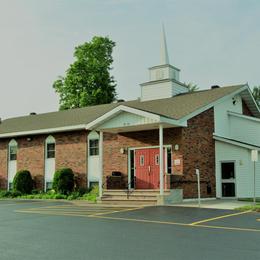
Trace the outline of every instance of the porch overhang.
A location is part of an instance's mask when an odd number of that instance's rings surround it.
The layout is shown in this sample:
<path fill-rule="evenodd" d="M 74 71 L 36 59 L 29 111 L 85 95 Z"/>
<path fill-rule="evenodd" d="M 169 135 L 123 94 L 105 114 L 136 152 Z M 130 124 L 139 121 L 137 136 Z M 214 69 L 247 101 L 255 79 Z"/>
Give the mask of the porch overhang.
<path fill-rule="evenodd" d="M 141 110 L 121 105 L 103 115 L 90 123 L 86 125 L 86 129 L 115 133 L 124 132 L 142 131 L 147 130 L 158 129 L 159 125 L 161 125 L 165 128 L 180 127 L 187 127 L 187 121 L 181 122 L 177 120 L 156 114 Z"/>

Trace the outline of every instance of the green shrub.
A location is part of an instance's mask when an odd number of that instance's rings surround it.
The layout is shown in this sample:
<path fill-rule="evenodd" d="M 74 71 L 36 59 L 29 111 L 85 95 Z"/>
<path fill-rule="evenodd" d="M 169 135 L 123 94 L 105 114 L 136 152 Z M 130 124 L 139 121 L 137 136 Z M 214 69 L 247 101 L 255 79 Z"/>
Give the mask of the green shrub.
<path fill-rule="evenodd" d="M 26 170 L 21 170 L 23 171 L 18 171 L 15 176 L 13 182 L 13 187 L 14 191 L 17 191 L 22 193 L 23 194 L 29 194 L 32 192 L 33 186 L 33 181 L 30 172 Z"/>
<path fill-rule="evenodd" d="M 99 189 L 98 185 L 94 185 L 90 190 L 90 191 L 82 196 L 81 199 L 95 202 L 97 201 L 97 197 L 99 196 Z"/>
<path fill-rule="evenodd" d="M 79 192 L 73 192 L 66 198 L 69 200 L 75 200 L 82 196 Z"/>
<path fill-rule="evenodd" d="M 12 192 L 11 191 L 1 190 L 0 193 L 0 198 L 11 198 L 12 196 Z"/>
<path fill-rule="evenodd" d="M 53 184 L 53 189 L 57 192 L 55 193 L 65 194 L 65 195 L 70 193 L 73 191 L 74 185 L 74 176 L 73 171 L 69 168 L 62 168 L 64 169 L 57 170 L 54 175 Z"/>

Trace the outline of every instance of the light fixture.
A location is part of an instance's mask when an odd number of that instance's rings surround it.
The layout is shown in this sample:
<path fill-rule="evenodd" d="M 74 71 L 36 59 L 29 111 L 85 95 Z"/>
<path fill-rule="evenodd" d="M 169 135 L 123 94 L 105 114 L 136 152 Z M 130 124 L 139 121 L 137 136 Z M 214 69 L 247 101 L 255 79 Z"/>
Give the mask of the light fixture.
<path fill-rule="evenodd" d="M 120 148 L 120 153 L 123 154 L 125 153 L 125 148 Z"/>
<path fill-rule="evenodd" d="M 179 149 L 179 145 L 177 144 L 175 144 L 174 149 L 176 151 L 180 150 Z"/>

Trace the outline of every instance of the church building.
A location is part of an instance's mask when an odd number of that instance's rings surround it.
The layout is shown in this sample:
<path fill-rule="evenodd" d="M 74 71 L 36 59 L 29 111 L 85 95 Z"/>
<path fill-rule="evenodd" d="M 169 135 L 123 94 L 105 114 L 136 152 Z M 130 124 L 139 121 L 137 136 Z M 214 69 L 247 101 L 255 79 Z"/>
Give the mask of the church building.
<path fill-rule="evenodd" d="M 251 150 L 260 150 L 260 111 L 247 84 L 228 86 L 213 86 L 206 90 L 190 92 L 187 86 L 180 79 L 180 69 L 170 64 L 167 49 L 165 34 L 163 31 L 160 64 L 149 68 L 149 81 L 140 84 L 140 99 L 42 114 L 35 114 L 3 120 L 0 124 L 0 189 L 12 189 L 13 178 L 18 170 L 30 170 L 37 189 L 47 190 L 51 189 L 55 170 L 68 166 L 75 172 L 77 187 L 89 187 L 95 184 L 99 185 L 100 199 L 105 202 L 114 203 L 118 201 L 140 202 L 154 204 L 174 203 L 186 199 L 196 198 L 198 194 L 196 168 L 200 173 L 201 197 L 206 198 L 248 198 L 253 196 L 254 184 L 253 163 L 251 159 Z M 260 198 L 260 163 L 256 162 L 256 196 Z"/>

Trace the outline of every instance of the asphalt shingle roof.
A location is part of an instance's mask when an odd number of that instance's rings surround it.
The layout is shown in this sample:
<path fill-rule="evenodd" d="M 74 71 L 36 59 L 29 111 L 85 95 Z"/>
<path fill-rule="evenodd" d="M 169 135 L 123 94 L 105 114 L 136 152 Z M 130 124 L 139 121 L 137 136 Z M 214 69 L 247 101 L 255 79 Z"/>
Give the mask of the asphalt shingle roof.
<path fill-rule="evenodd" d="M 19 132 L 45 129 L 80 125 L 89 123 L 114 108 L 120 105 L 124 105 L 130 107 L 160 115 L 174 119 L 179 119 L 223 97 L 236 91 L 245 86 L 246 85 L 237 85 L 235 86 L 223 87 L 215 89 L 205 90 L 178 95 L 171 98 L 147 101 L 136 100 L 117 103 L 106 104 L 82 108 L 41 114 L 35 115 L 31 115 L 7 119 L 2 121 L 0 125 L 0 134 Z"/>

